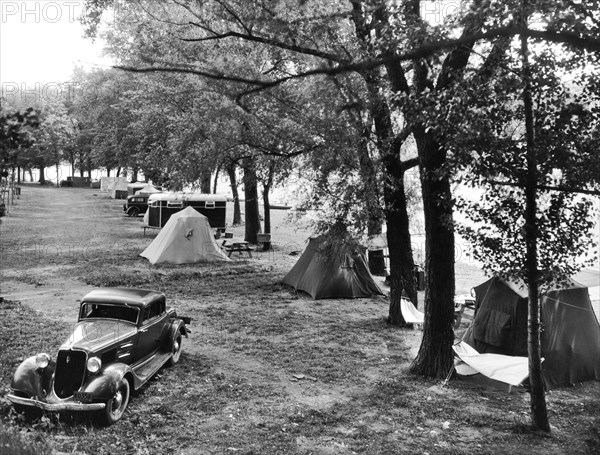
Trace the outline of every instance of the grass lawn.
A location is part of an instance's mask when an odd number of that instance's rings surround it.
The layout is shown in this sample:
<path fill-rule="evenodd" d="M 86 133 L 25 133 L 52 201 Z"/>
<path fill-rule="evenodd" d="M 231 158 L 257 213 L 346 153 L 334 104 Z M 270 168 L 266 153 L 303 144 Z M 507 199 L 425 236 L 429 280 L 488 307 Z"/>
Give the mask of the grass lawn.
<path fill-rule="evenodd" d="M 481 453 L 584 454 L 600 452 L 600 385 L 596 382 L 550 391 L 547 396 L 552 432 L 545 435 L 528 430 L 529 396 L 525 391 L 478 378 L 454 379 L 447 384 L 412 376 L 406 371 L 418 349 L 422 332 L 387 325 L 387 298 L 315 301 L 280 284 L 280 280 L 298 258 L 288 253 L 303 249 L 308 233 L 285 221 L 285 211 L 273 211 L 274 251 L 226 263 L 152 267 L 139 255 L 156 234 L 143 236 L 141 220 L 123 216 L 120 202 L 92 190 L 28 186 L 1 225 L 1 293 L 7 300 L 0 304 L 0 419 L 0 454 L 28 453 L 125 454 L 384 454 L 395 453 L 462 454 Z M 30 422 L 15 414 L 6 398 L 14 369 L 25 357 L 44 350 L 54 354 L 76 320 L 76 300 L 94 286 L 132 286 L 162 290 L 179 313 L 193 318 L 180 363 L 159 373 L 133 397 L 123 420 L 110 427 L 100 427 L 86 415 L 65 416 L 47 415 Z M 457 264 L 457 292 L 466 292 L 484 276 L 468 262 Z M 234 234 L 243 236 L 243 227 L 234 227 Z"/>

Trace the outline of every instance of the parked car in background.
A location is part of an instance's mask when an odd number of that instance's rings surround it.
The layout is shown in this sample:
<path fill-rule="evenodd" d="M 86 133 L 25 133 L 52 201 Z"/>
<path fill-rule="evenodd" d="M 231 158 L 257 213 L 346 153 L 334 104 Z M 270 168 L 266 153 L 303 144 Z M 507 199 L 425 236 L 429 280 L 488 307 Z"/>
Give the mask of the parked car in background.
<path fill-rule="evenodd" d="M 164 364 L 176 364 L 180 359 L 183 337 L 187 337 L 189 318 L 179 317 L 174 309 L 167 308 L 165 294 L 156 291 L 119 288 L 101 288 L 90 292 L 81 300 L 77 324 L 69 337 L 60 347 L 56 356 L 40 353 L 23 361 L 15 372 L 11 385 L 12 391 L 7 396 L 17 412 L 27 412 L 37 408 L 48 411 L 95 411 L 105 424 L 115 423 L 122 417 L 128 405 L 132 390 L 140 389 Z"/>
<path fill-rule="evenodd" d="M 132 217 L 136 217 L 141 214 L 144 214 L 148 208 L 148 200 L 149 196 L 145 195 L 146 196 L 139 195 L 131 195 L 127 197 L 127 202 L 123 206 L 123 210 L 128 216 Z"/>

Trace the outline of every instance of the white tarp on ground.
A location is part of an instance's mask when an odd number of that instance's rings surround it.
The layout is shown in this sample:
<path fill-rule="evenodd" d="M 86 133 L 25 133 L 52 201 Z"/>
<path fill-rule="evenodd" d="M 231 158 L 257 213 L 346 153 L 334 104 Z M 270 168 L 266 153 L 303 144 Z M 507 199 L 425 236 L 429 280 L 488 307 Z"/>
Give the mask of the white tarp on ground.
<path fill-rule="evenodd" d="M 424 324 L 424 313 L 417 310 L 414 306 L 412 302 L 406 299 L 402 298 L 401 301 L 401 310 L 404 320 L 408 323 Z"/>
<path fill-rule="evenodd" d="M 208 261 L 231 261 L 217 243 L 207 218 L 189 206 L 184 209 L 172 215 L 168 221 L 153 241 L 140 255 L 148 259 L 151 264 L 165 263 L 178 264 L 194 263 Z"/>
<path fill-rule="evenodd" d="M 476 372 L 480 373 L 492 379 L 506 383 L 513 386 L 519 385 L 529 376 L 528 362 L 528 358 L 524 357 L 510 356 L 486 353 L 480 354 L 468 344 L 463 341 L 453 346 L 453 350 L 460 359 Z M 460 374 L 475 374 L 467 370 L 462 372 L 457 365 L 457 372 Z"/>
<path fill-rule="evenodd" d="M 101 183 L 100 190 L 104 192 L 113 192 L 117 187 L 126 189 L 128 181 L 126 177 L 102 177 L 100 181 Z"/>

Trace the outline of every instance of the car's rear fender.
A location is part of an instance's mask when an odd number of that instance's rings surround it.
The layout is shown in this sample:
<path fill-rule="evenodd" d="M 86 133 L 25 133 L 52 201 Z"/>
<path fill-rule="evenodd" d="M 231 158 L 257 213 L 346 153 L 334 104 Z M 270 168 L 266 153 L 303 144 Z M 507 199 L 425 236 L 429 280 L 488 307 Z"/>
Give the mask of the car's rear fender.
<path fill-rule="evenodd" d="M 19 395 L 30 398 L 35 397 L 42 399 L 51 391 L 52 378 L 54 374 L 56 364 L 54 360 L 51 360 L 47 367 L 42 369 L 37 366 L 36 361 L 36 356 L 32 356 L 23 361 L 15 371 L 11 384 L 11 388 Z"/>

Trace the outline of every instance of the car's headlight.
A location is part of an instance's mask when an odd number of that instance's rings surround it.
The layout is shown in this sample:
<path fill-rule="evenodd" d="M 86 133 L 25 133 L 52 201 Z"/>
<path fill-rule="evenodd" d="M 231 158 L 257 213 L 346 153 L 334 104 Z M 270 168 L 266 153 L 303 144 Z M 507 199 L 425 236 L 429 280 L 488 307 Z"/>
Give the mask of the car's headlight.
<path fill-rule="evenodd" d="M 97 357 L 92 357 L 88 359 L 87 364 L 87 368 L 89 372 L 94 373 L 98 372 L 101 368 L 102 364 L 101 360 Z"/>
<path fill-rule="evenodd" d="M 36 364 L 38 368 L 42 369 L 47 367 L 50 362 L 51 358 L 49 354 L 45 353 L 41 353 L 36 356 Z"/>

